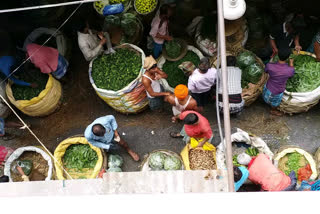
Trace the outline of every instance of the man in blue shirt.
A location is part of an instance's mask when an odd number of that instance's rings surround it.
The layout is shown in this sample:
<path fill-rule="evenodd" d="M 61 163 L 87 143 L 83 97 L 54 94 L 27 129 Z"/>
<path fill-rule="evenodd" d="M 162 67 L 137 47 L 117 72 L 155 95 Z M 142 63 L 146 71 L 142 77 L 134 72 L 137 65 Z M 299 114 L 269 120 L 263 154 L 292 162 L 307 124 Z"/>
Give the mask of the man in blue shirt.
<path fill-rule="evenodd" d="M 1 57 L 0 58 L 0 79 L 3 79 L 7 78 L 13 81 L 13 83 L 22 86 L 26 86 L 33 87 L 33 88 L 37 87 L 37 84 L 33 83 L 29 83 L 19 80 L 12 76 L 10 76 L 11 72 L 15 69 L 13 68 L 16 63 L 16 59 L 12 56 L 3 56 Z"/>
<path fill-rule="evenodd" d="M 102 117 L 98 118 L 89 125 L 86 129 L 84 134 L 89 143 L 96 147 L 104 149 L 108 151 L 117 149 L 118 145 L 119 145 L 125 149 L 128 153 L 135 161 L 139 161 L 139 157 L 137 153 L 130 149 L 127 143 L 122 139 L 121 139 L 117 130 L 118 126 L 114 116 L 110 115 L 109 115 Z"/>

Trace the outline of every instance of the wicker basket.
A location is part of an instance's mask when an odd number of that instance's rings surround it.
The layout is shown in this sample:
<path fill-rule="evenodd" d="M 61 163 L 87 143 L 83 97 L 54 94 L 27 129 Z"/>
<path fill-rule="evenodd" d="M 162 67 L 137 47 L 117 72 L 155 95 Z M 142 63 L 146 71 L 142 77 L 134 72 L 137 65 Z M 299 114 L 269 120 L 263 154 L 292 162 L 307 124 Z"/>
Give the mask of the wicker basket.
<path fill-rule="evenodd" d="M 182 50 L 181 51 L 180 55 L 176 58 L 170 58 L 167 54 L 167 52 L 165 46 L 164 47 L 162 53 L 163 56 L 166 60 L 171 61 L 177 61 L 181 59 L 186 55 L 188 51 L 187 46 L 188 46 L 186 42 L 187 41 L 185 41 L 181 39 L 175 39 L 180 45 Z"/>
<path fill-rule="evenodd" d="M 137 10 L 136 5 L 136 0 L 134 0 L 134 3 L 133 3 L 135 11 L 139 14 L 142 15 L 147 15 L 153 12 L 155 12 L 153 11 L 157 8 L 158 4 L 158 0 L 156 0 L 156 4 L 154 8 L 150 11 L 146 13 L 141 13 Z"/>

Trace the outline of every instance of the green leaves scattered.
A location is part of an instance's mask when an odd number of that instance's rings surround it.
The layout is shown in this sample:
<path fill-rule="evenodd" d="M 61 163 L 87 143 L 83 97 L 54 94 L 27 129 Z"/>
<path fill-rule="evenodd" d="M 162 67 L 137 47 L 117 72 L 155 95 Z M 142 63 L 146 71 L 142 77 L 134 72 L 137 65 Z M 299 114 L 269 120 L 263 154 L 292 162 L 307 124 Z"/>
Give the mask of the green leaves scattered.
<path fill-rule="evenodd" d="M 67 169 L 76 169 L 81 170 L 85 168 L 94 168 L 98 159 L 98 157 L 96 153 L 89 145 L 80 144 L 76 144 L 68 147 L 63 157 L 63 162 Z"/>
<path fill-rule="evenodd" d="M 120 48 L 116 49 L 116 53 L 107 55 L 103 55 L 94 60 L 93 64 L 92 73 L 92 77 L 97 87 L 103 89 L 118 91 L 126 86 L 135 79 L 136 79 L 139 74 L 141 67 L 142 67 L 141 56 L 136 52 L 127 48 Z"/>
<path fill-rule="evenodd" d="M 177 61 L 174 62 L 168 61 L 167 60 L 163 66 L 163 71 L 167 73 L 168 77 L 167 80 L 169 85 L 174 88 L 178 85 L 181 84 L 187 85 L 188 83 L 188 77 L 183 74 L 185 73 L 181 70 L 180 70 L 178 66 L 182 63 L 186 61 L 191 61 L 197 67 L 200 61 L 198 55 L 191 51 L 188 51 L 186 55 L 181 59 Z"/>
<path fill-rule="evenodd" d="M 35 70 L 31 70 L 20 72 L 16 75 L 18 79 L 29 83 L 34 83 L 38 84 L 38 88 L 34 88 L 26 86 L 21 86 L 14 84 L 13 83 L 12 88 L 13 96 L 14 96 L 16 100 L 29 100 L 33 98 L 38 96 L 45 88 L 48 81 L 49 75 L 47 74 L 41 73 L 41 71 L 37 69 Z"/>
<path fill-rule="evenodd" d="M 296 175 L 297 175 L 298 171 L 301 167 L 305 167 L 300 165 L 300 160 L 304 158 L 304 156 L 297 152 L 293 152 L 295 153 L 291 153 L 286 156 L 288 156 L 288 160 L 286 164 L 286 165 L 288 168 L 285 172 L 286 175 L 288 175 L 292 172 L 290 171 L 295 171 Z"/>
<path fill-rule="evenodd" d="M 175 40 L 171 40 L 173 41 L 170 41 L 165 44 L 166 52 L 169 57 L 174 59 L 175 58 L 179 57 L 181 53 L 181 45 Z"/>
<path fill-rule="evenodd" d="M 316 62 L 316 61 L 313 57 L 305 55 L 296 55 L 298 56 L 293 56 L 294 59 L 295 75 L 287 81 L 287 83 L 286 90 L 290 92 L 309 92 L 314 90 L 320 86 L 320 63 Z"/>

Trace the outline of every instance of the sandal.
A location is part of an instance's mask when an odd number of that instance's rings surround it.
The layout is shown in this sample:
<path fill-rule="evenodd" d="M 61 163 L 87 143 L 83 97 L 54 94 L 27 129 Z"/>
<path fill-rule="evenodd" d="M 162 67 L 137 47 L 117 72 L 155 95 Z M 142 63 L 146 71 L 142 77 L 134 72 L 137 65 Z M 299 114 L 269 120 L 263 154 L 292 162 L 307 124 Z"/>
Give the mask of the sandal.
<path fill-rule="evenodd" d="M 174 132 L 170 132 L 170 137 L 175 138 L 183 138 L 183 137 L 180 133 Z"/>

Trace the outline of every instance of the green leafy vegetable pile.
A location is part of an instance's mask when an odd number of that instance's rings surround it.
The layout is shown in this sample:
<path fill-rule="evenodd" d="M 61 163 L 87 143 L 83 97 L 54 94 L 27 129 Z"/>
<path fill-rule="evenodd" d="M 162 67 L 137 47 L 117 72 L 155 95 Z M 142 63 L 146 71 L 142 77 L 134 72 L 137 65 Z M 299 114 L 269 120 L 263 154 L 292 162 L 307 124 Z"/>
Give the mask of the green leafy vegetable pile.
<path fill-rule="evenodd" d="M 17 76 L 18 79 L 29 83 L 34 83 L 38 84 L 38 87 L 36 88 L 29 87 L 25 86 L 21 86 L 14 84 L 13 83 L 12 88 L 13 96 L 14 96 L 16 100 L 29 100 L 33 98 L 38 96 L 45 88 L 48 81 L 49 75 L 47 74 L 41 73 L 38 69 L 36 70 L 31 70 L 20 72 Z"/>
<path fill-rule="evenodd" d="M 290 171 L 295 171 L 296 175 L 298 175 L 298 170 L 303 167 L 305 167 L 301 165 L 301 160 L 305 159 L 305 157 L 299 153 L 298 152 L 294 152 L 287 155 L 288 156 L 288 160 L 286 164 L 287 170 L 285 170 L 285 174 L 288 175 L 292 172 Z"/>
<path fill-rule="evenodd" d="M 176 157 L 172 155 L 168 155 L 161 152 L 155 152 L 150 155 L 149 162 L 149 167 L 153 170 L 181 170 L 182 168 L 182 164 L 179 158 Z"/>
<path fill-rule="evenodd" d="M 163 66 L 163 71 L 167 73 L 168 77 L 167 80 L 169 85 L 174 88 L 175 87 L 180 84 L 184 84 L 187 85 L 188 83 L 188 77 L 184 75 L 183 71 L 180 70 L 178 66 L 182 63 L 186 61 L 191 61 L 197 67 L 200 61 L 198 55 L 191 51 L 188 51 L 186 55 L 181 59 L 177 61 L 174 62 L 168 61 L 167 60 Z"/>
<path fill-rule="evenodd" d="M 294 58 L 295 75 L 287 81 L 287 83 L 286 90 L 290 92 L 307 92 L 312 91 L 319 87 L 320 85 L 320 63 L 316 62 L 316 61 L 313 57 L 305 55 L 300 55 L 292 57 Z"/>
<path fill-rule="evenodd" d="M 92 73 L 92 77 L 97 87 L 103 89 L 118 91 L 126 86 L 135 79 L 136 79 L 139 74 L 140 70 L 142 66 L 141 57 L 137 52 L 127 48 L 120 48 L 116 49 L 116 53 L 107 55 L 103 55 L 94 60 L 93 64 Z"/>
<path fill-rule="evenodd" d="M 71 169 L 76 169 L 80 170 L 86 168 L 94 168 L 98 159 L 98 157 L 95 151 L 91 149 L 92 148 L 88 145 L 80 144 L 76 144 L 68 147 L 63 157 L 63 161 L 66 168 Z"/>
<path fill-rule="evenodd" d="M 167 55 L 171 58 L 176 58 L 180 56 L 181 52 L 181 45 L 176 40 L 172 40 L 172 41 L 167 42 L 165 45 Z"/>
<path fill-rule="evenodd" d="M 242 70 L 242 77 L 241 82 L 242 88 L 247 88 L 249 83 L 251 83 L 255 84 L 259 82 L 264 71 L 264 70 L 259 63 L 256 62 L 255 56 L 252 52 L 248 51 L 242 51 L 237 57 L 237 64 Z"/>
<path fill-rule="evenodd" d="M 258 149 L 254 147 L 250 147 L 244 152 L 250 156 L 254 156 L 253 157 L 258 155 L 259 153 Z"/>

